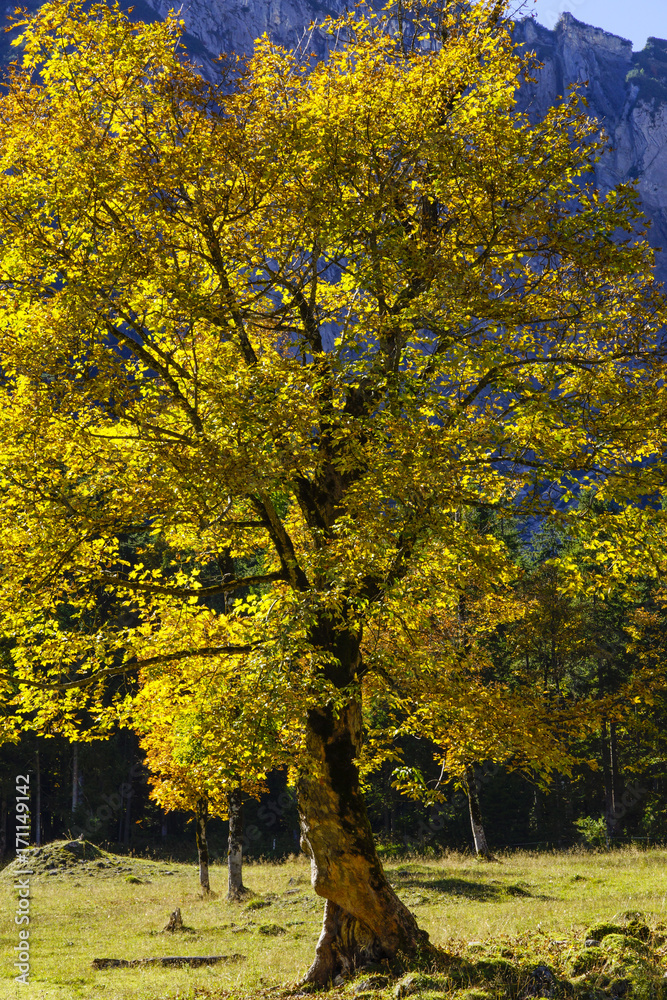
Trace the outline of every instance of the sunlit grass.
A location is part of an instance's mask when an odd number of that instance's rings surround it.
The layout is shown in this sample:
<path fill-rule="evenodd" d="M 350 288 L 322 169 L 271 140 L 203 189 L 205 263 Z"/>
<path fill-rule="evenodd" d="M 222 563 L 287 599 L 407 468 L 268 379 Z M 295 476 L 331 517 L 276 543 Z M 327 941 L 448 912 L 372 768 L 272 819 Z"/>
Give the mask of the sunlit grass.
<path fill-rule="evenodd" d="M 14 921 L 15 893 L 6 876 L 0 878 L 0 950 L 0 997 L 51 1000 L 163 1000 L 257 996 L 269 987 L 294 985 L 311 962 L 324 906 L 310 889 L 308 864 L 302 857 L 282 864 L 254 864 L 245 867 L 244 882 L 270 905 L 257 910 L 224 901 L 225 868 L 213 866 L 210 882 L 220 897 L 208 902 L 198 898 L 196 869 L 193 865 L 136 863 L 135 871 L 146 881 L 141 884 L 127 882 L 127 876 L 97 877 L 90 875 L 35 876 L 32 881 L 31 922 L 31 983 L 27 988 L 13 983 L 12 950 L 18 939 Z M 535 854 L 517 853 L 501 856 L 500 863 L 484 863 L 459 853 L 439 859 L 413 859 L 386 865 L 392 883 L 436 943 L 455 953 L 490 945 L 518 947 L 517 942 L 529 941 L 549 956 L 580 942 L 586 926 L 630 908 L 652 914 L 654 922 L 664 917 L 667 892 L 667 851 L 626 849 L 607 854 L 573 853 Z M 241 963 L 196 969 L 143 969 L 93 970 L 91 964 L 95 957 L 136 958 L 170 955 L 230 955 L 238 952 L 246 957 Z M 161 933 L 171 911 L 178 906 L 191 932 L 175 935 Z M 278 924 L 285 932 L 275 937 L 261 934 L 261 925 Z M 167 868 L 175 874 L 160 874 Z"/>
<path fill-rule="evenodd" d="M 654 913 L 659 920 L 665 916 L 667 891 L 667 850 L 644 851 L 629 848 L 606 853 L 575 852 L 531 854 L 524 852 L 500 855 L 500 864 L 479 862 L 467 856 L 451 855 L 445 860 L 424 865 L 436 880 L 435 871 L 443 871 L 481 888 L 477 899 L 456 886 L 425 892 L 429 902 L 412 907 L 435 943 L 447 946 L 451 939 L 478 940 L 541 930 L 545 935 L 558 938 L 578 933 L 597 920 L 613 915 L 616 911 L 632 909 Z M 399 885 L 405 880 L 393 879 Z"/>

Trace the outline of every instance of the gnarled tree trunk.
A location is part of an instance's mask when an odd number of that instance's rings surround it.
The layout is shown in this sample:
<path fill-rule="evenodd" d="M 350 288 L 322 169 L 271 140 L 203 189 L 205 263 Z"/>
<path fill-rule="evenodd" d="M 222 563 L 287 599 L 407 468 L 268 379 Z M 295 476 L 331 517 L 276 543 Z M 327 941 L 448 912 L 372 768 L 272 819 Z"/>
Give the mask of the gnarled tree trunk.
<path fill-rule="evenodd" d="M 244 823 L 243 814 L 242 792 L 240 788 L 236 788 L 229 793 L 227 798 L 229 823 L 228 852 L 228 891 L 227 900 L 237 902 L 249 894 L 249 890 L 244 887 L 242 877 L 243 827 Z"/>
<path fill-rule="evenodd" d="M 412 955 L 419 950 L 431 950 L 427 934 L 418 927 L 415 917 L 399 899 L 388 882 L 377 854 L 361 790 L 355 761 L 360 747 L 362 724 L 360 701 L 352 699 L 336 713 L 331 706 L 310 711 L 307 724 L 307 744 L 310 758 L 307 772 L 301 775 L 297 786 L 302 834 L 302 846 L 311 859 L 311 879 L 315 891 L 326 900 L 323 928 L 317 945 L 315 961 L 306 975 L 306 982 L 326 986 L 340 974 L 345 975 L 369 962 L 393 957 L 400 952 Z"/>
<path fill-rule="evenodd" d="M 204 796 L 197 801 L 196 808 L 196 842 L 198 851 L 200 883 L 204 897 L 210 895 L 209 868 L 209 857 L 206 831 L 208 816 L 208 801 Z"/>

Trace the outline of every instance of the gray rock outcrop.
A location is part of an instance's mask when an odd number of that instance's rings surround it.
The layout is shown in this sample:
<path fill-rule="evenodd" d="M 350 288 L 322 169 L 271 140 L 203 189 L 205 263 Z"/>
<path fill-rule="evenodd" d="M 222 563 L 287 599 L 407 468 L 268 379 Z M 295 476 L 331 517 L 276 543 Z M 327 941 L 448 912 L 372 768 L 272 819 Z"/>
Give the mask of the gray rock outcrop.
<path fill-rule="evenodd" d="M 326 44 L 325 36 L 319 31 L 309 31 L 312 23 L 321 23 L 327 16 L 336 17 L 350 5 L 343 0 L 241 0 L 184 0 L 180 10 L 187 27 L 189 47 L 194 57 L 202 61 L 205 70 L 212 71 L 214 58 L 221 53 L 235 52 L 244 55 L 252 54 L 255 39 L 266 33 L 277 43 L 288 48 L 294 48 L 306 42 L 308 50 L 323 55 Z M 169 0 L 143 0 L 159 17 L 164 17 L 175 5 Z"/>
<path fill-rule="evenodd" d="M 654 246 L 667 248 L 667 42 L 653 37 L 642 51 L 635 53 L 629 41 L 579 21 L 566 12 L 553 31 L 545 28 L 529 17 L 517 22 L 514 36 L 543 63 L 535 83 L 522 87 L 522 102 L 536 117 L 544 114 L 551 105 L 568 95 L 571 85 L 580 85 L 587 100 L 589 114 L 597 119 L 608 135 L 611 147 L 597 166 L 597 182 L 604 191 L 623 181 L 637 180 L 644 209 L 653 224 L 648 237 Z M 254 38 L 266 32 L 278 43 L 291 47 L 303 42 L 311 22 L 339 14 L 348 4 L 342 0 L 184 0 L 182 10 L 193 55 L 202 61 L 205 71 L 212 69 L 214 57 L 221 51 L 251 52 Z M 325 37 L 316 32 L 308 36 L 308 50 L 322 53 L 326 44 Z M 169 0 L 142 0 L 160 17 L 171 7 Z M 667 252 L 658 256 L 658 275 L 667 281 Z"/>
<path fill-rule="evenodd" d="M 571 14 L 565 13 L 554 30 L 548 30 L 527 17 L 516 24 L 515 38 L 536 55 L 542 66 L 536 73 L 537 83 L 525 85 L 522 91 L 522 102 L 531 115 L 541 116 L 557 101 L 567 96 L 572 85 L 580 85 L 588 103 L 588 113 L 599 121 L 609 138 L 610 148 L 596 167 L 597 182 L 605 191 L 621 182 L 637 180 L 644 211 L 652 223 L 648 238 L 654 246 L 667 248 L 667 41 L 651 37 L 644 49 L 635 54 L 629 41 L 577 21 Z M 667 252 L 658 255 L 658 273 L 662 281 L 667 279 Z"/>

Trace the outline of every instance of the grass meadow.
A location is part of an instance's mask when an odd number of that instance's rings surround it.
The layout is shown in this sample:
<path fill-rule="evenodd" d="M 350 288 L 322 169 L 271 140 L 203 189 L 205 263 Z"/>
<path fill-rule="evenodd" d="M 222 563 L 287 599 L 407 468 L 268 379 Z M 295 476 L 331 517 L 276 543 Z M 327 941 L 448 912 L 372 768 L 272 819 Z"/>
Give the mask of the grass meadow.
<path fill-rule="evenodd" d="M 186 1000 L 223 998 L 276 997 L 292 992 L 312 959 L 324 903 L 311 891 L 307 859 L 296 857 L 282 864 L 247 864 L 243 880 L 255 894 L 249 904 L 230 904 L 224 900 L 226 869 L 213 865 L 210 881 L 219 898 L 205 901 L 198 897 L 196 866 L 132 860 L 123 859 L 124 867 L 80 865 L 57 874 L 36 874 L 31 881 L 30 984 L 21 986 L 14 981 L 13 948 L 19 939 L 14 919 L 17 895 L 9 868 L 0 873 L 0 998 L 30 1000 Z M 502 955 L 514 961 L 543 962 L 560 974 L 571 972 L 573 957 L 581 953 L 587 926 L 611 920 L 622 911 L 640 911 L 653 929 L 667 919 L 667 850 L 620 849 L 607 853 L 513 853 L 500 856 L 499 863 L 479 862 L 470 856 L 452 853 L 437 859 L 414 858 L 387 863 L 388 877 L 436 944 L 455 956 Z M 168 955 L 235 955 L 244 957 L 228 964 L 199 968 L 92 969 L 93 958 L 135 959 Z M 396 986 L 363 992 L 350 983 L 332 990 L 329 997 L 367 996 L 394 997 Z M 170 913 L 179 906 L 188 930 L 177 934 L 162 933 Z M 660 937 L 654 960 L 667 966 Z M 483 991 L 468 990 L 467 1000 L 485 1000 Z M 414 996 L 431 996 L 414 986 Z"/>

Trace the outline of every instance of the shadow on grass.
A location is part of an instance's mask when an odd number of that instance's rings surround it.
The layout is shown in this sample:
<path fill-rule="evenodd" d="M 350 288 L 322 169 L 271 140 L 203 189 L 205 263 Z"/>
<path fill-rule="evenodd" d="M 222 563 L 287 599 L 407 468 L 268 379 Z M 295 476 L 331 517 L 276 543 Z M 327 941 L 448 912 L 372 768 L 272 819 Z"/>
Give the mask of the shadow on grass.
<path fill-rule="evenodd" d="M 447 895 L 463 897 L 473 900 L 484 901 L 500 898 L 506 894 L 502 886 L 476 881 L 469 881 L 455 877 L 443 877 L 432 879 L 426 879 L 418 877 L 408 878 L 403 877 L 400 883 L 400 888 L 417 888 L 442 893 Z"/>
<path fill-rule="evenodd" d="M 480 902 L 505 900 L 508 896 L 519 898 L 547 898 L 542 896 L 536 897 L 526 889 L 517 885 L 505 885 L 494 882 L 486 882 L 479 880 L 470 880 L 454 877 L 441 877 L 430 879 L 422 877 L 408 877 L 402 876 L 399 885 L 401 889 L 412 888 L 440 893 L 455 897 L 461 897 Z"/>

